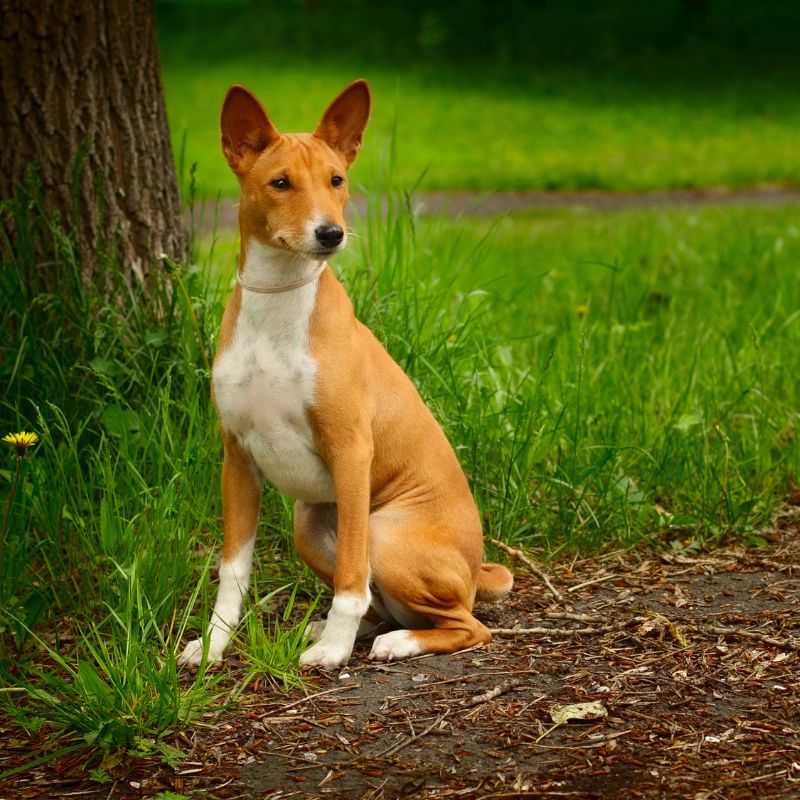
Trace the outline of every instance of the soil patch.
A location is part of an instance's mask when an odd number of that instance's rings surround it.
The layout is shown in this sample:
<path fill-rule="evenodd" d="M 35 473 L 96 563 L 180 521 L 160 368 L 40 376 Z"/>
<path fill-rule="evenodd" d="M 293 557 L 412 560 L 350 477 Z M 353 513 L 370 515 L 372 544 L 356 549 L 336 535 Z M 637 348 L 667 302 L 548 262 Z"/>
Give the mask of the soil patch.
<path fill-rule="evenodd" d="M 515 590 L 503 605 L 477 607 L 476 614 L 499 633 L 489 645 L 450 656 L 421 657 L 383 666 L 367 663 L 368 644 L 359 644 L 347 668 L 337 673 L 313 673 L 311 688 L 289 696 L 276 694 L 267 683 L 250 685 L 240 701 L 174 740 L 187 757 L 174 769 L 154 759 L 128 760 L 109 770 L 114 782 L 99 786 L 88 781 L 82 757 L 63 759 L 0 783 L 0 797 L 150 798 L 167 791 L 190 797 L 237 798 L 617 798 L 788 798 L 800 795 L 800 508 L 785 511 L 778 536 L 767 548 L 724 548 L 709 554 L 619 554 L 554 567 L 552 579 L 563 600 L 556 603 L 539 580 L 517 561 Z M 554 724 L 554 706 L 597 703 L 605 716 Z M 3 748 L 0 772 L 33 757 L 20 742 Z M 235 662 L 228 665 L 232 683 L 242 674 Z"/>

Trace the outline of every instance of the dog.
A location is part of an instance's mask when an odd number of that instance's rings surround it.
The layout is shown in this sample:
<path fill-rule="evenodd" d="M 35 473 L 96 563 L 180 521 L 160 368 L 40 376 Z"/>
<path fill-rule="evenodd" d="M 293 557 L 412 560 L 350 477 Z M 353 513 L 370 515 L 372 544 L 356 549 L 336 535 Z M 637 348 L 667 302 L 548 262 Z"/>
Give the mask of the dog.
<path fill-rule="evenodd" d="M 240 85 L 230 87 L 221 110 L 222 150 L 242 189 L 239 211 L 241 250 L 237 284 L 224 313 L 213 370 L 212 389 L 223 437 L 222 489 L 224 538 L 217 599 L 206 636 L 185 646 L 180 662 L 192 665 L 220 660 L 240 617 L 243 594 L 247 591 L 264 480 L 294 499 L 294 538 L 299 556 L 334 593 L 327 619 L 309 627 L 313 644 L 300 655 L 300 664 L 327 669 L 339 668 L 350 659 L 355 640 L 388 625 L 394 628 L 375 637 L 368 658 L 385 662 L 426 653 L 450 653 L 491 640 L 491 632 L 471 614 L 475 599 L 499 601 L 512 590 L 513 575 L 500 564 L 483 564 L 483 538 L 479 514 L 465 476 L 447 438 L 408 377 L 368 329 L 356 319 L 351 301 L 326 261 L 346 246 L 347 171 L 360 149 L 371 106 L 369 86 L 360 79 L 346 88 L 329 106 L 312 134 L 279 134 L 256 97 Z"/>

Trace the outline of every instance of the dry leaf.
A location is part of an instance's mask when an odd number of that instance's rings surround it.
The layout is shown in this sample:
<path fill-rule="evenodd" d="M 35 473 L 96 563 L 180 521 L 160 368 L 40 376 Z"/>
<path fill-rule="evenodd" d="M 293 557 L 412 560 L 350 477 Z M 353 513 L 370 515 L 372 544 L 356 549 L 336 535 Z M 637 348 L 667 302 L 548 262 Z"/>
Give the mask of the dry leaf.
<path fill-rule="evenodd" d="M 593 720 L 602 718 L 608 716 L 608 712 L 604 705 L 598 701 L 574 704 L 564 706 L 558 705 L 552 706 L 549 711 L 552 721 L 557 724 L 564 724 L 572 720 Z"/>

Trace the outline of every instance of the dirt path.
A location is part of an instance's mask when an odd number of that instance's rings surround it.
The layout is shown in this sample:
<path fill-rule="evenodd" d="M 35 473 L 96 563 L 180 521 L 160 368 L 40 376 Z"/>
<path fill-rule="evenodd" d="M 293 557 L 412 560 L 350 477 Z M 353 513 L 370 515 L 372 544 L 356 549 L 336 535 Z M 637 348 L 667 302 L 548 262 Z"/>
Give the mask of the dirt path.
<path fill-rule="evenodd" d="M 421 213 L 429 214 L 445 212 L 454 215 L 490 217 L 509 212 L 520 212 L 538 209 L 586 208 L 609 211 L 669 207 L 695 207 L 713 205 L 741 205 L 780 206 L 800 203 L 800 189 L 768 185 L 742 189 L 717 188 L 637 192 L 583 191 L 555 192 L 538 191 L 482 193 L 463 191 L 414 194 L 414 205 Z M 212 203 L 197 205 L 194 223 L 200 231 L 211 231 L 215 226 L 221 230 L 238 227 L 238 204 L 229 198 L 224 198 L 217 209 Z M 366 196 L 356 195 L 351 200 L 351 212 L 363 216 L 366 212 Z"/>
<path fill-rule="evenodd" d="M 552 578 L 564 600 L 555 602 L 538 579 L 517 562 L 515 591 L 503 606 L 478 606 L 477 615 L 492 628 L 521 629 L 497 636 L 490 645 L 448 657 L 423 657 L 385 666 L 367 663 L 368 646 L 359 644 L 346 671 L 314 675 L 311 689 L 288 696 L 277 694 L 267 684 L 250 686 L 239 704 L 195 726 L 174 741 L 187 758 L 174 769 L 155 760 L 124 761 L 110 770 L 115 781 L 101 786 L 89 782 L 82 756 L 23 773 L 0 787 L 0 797 L 152 798 L 168 790 L 180 796 L 218 798 L 493 798 L 690 798 L 694 800 L 799 797 L 800 781 L 800 507 L 785 511 L 775 543 L 760 549 L 725 548 L 710 554 L 620 555 L 558 566 Z M 555 706 L 595 702 L 602 717 L 553 725 Z M 31 753 L 7 751 L 0 772 Z M 228 667 L 232 687 L 242 674 L 235 662 Z"/>

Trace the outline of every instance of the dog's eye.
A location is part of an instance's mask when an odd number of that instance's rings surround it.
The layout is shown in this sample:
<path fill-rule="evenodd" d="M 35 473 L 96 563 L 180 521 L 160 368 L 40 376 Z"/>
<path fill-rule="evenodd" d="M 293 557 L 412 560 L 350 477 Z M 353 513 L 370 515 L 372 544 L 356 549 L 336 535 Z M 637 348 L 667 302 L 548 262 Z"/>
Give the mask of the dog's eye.
<path fill-rule="evenodd" d="M 271 181 L 270 186 L 279 191 L 284 191 L 290 188 L 291 184 L 287 178 L 282 177 Z"/>
<path fill-rule="evenodd" d="M 331 180 L 331 185 L 336 188 L 340 187 L 344 182 L 344 178 L 338 175 L 334 175 Z"/>

